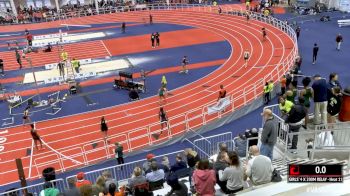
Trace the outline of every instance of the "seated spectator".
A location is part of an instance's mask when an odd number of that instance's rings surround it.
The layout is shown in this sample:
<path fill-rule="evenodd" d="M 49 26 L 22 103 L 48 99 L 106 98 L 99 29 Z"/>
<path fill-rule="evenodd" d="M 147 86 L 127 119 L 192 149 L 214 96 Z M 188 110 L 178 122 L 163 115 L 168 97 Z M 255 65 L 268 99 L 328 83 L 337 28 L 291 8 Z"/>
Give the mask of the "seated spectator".
<path fill-rule="evenodd" d="M 96 184 L 92 185 L 92 195 L 99 195 L 101 193 L 106 192 L 104 191 L 108 189 L 105 189 L 105 180 L 103 176 L 99 176 L 96 181 Z"/>
<path fill-rule="evenodd" d="M 145 172 L 150 169 L 151 162 L 156 159 L 154 159 L 155 155 L 153 154 L 147 154 L 146 157 L 147 161 L 144 163 L 143 164 L 142 168 L 144 172 Z"/>
<path fill-rule="evenodd" d="M 103 178 L 104 176 L 105 182 L 105 190 L 108 190 L 110 184 L 113 183 L 118 187 L 118 181 L 115 179 L 113 179 L 110 171 L 104 171 L 102 174 Z"/>
<path fill-rule="evenodd" d="M 179 170 L 187 168 L 187 166 L 186 161 L 185 163 L 182 159 L 182 156 L 179 154 L 177 154 L 176 157 L 176 161 L 174 165 L 172 165 L 170 170 L 171 172 L 175 172 Z"/>
<path fill-rule="evenodd" d="M 150 162 L 152 163 L 150 164 L 155 163 L 159 169 L 161 169 L 166 173 L 170 172 L 169 171 L 169 168 L 166 166 L 160 163 L 158 163 L 156 159 L 154 159 Z M 147 174 L 153 171 L 152 170 L 150 167 L 149 169 L 145 171 L 145 174 Z"/>
<path fill-rule="evenodd" d="M 86 185 L 82 185 L 80 188 L 80 190 L 81 196 L 91 196 L 92 194 L 92 185 L 90 184 L 84 184 Z"/>
<path fill-rule="evenodd" d="M 244 157 L 246 156 L 247 140 L 245 136 L 246 135 L 244 135 L 240 133 L 234 140 L 235 145 L 236 147 L 235 151 L 237 152 L 240 157 Z"/>
<path fill-rule="evenodd" d="M 58 193 L 59 195 L 59 190 L 55 188 L 53 188 L 53 186 L 51 182 L 45 182 L 44 185 L 44 191 L 43 189 L 40 193 L 40 196 L 57 196 Z"/>
<path fill-rule="evenodd" d="M 254 128 L 250 130 L 246 130 L 245 135 L 245 136 L 247 140 L 248 143 L 249 141 L 249 147 L 255 145 L 257 145 L 258 141 L 258 138 L 256 139 L 252 139 L 248 141 L 249 138 L 254 138 L 258 137 L 258 131 L 256 128 Z"/>
<path fill-rule="evenodd" d="M 85 180 L 84 178 L 85 174 L 82 172 L 80 172 L 77 174 L 77 178 L 76 187 L 79 188 L 84 185 L 91 185 L 91 182 L 89 180 Z"/>
<path fill-rule="evenodd" d="M 215 195 L 215 186 L 216 182 L 215 171 L 209 169 L 209 160 L 200 160 L 197 165 L 197 169 L 193 172 L 193 176 L 192 176 L 196 192 L 199 195 Z"/>
<path fill-rule="evenodd" d="M 133 173 L 132 177 L 128 180 L 128 188 L 131 190 L 133 190 L 134 186 L 139 184 L 143 184 L 147 182 L 147 181 L 146 177 L 142 175 L 142 169 L 139 167 L 135 167 Z"/>
<path fill-rule="evenodd" d="M 166 196 L 184 196 L 188 195 L 188 189 L 186 185 L 182 182 L 179 181 L 177 176 L 173 174 L 171 174 L 167 179 L 167 184 L 171 187 L 171 191 L 166 194 Z"/>
<path fill-rule="evenodd" d="M 158 166 L 157 162 L 152 162 L 151 165 L 151 172 L 146 174 L 146 178 L 148 182 L 157 182 L 163 180 L 164 180 L 165 176 L 164 170 L 163 169 L 159 169 Z"/>
<path fill-rule="evenodd" d="M 245 174 L 245 178 L 246 180 L 248 176 L 250 180 L 254 185 L 259 185 L 271 182 L 272 173 L 274 169 L 272 165 L 271 159 L 269 157 L 262 155 L 260 155 L 259 149 L 257 146 L 254 146 L 250 147 L 249 152 L 252 158 L 249 160 L 246 166 Z"/>
<path fill-rule="evenodd" d="M 112 182 L 109 186 L 109 187 L 108 191 L 107 196 L 124 196 L 125 187 L 120 188 L 120 191 L 117 190 L 117 186 L 113 183 Z"/>
<path fill-rule="evenodd" d="M 226 194 L 232 194 L 237 192 L 243 190 L 243 175 L 244 173 L 242 167 L 241 167 L 239 158 L 236 152 L 229 152 L 227 162 L 229 162 L 229 167 L 227 167 L 222 171 L 221 169 L 219 172 L 219 177 L 220 181 L 227 181 L 226 188 Z"/>
<path fill-rule="evenodd" d="M 215 163 L 214 164 L 214 169 L 216 173 L 216 179 L 217 183 L 220 187 L 223 192 L 226 192 L 226 185 L 227 181 L 220 181 L 219 178 L 219 173 L 220 169 L 221 171 L 225 170 L 226 167 L 228 167 L 227 158 L 227 152 L 221 151 L 218 155 Z"/>
<path fill-rule="evenodd" d="M 75 182 L 74 178 L 70 178 L 66 181 L 68 181 L 68 190 L 67 188 L 64 192 L 64 195 L 71 196 L 80 196 L 80 190 L 75 186 L 76 182 Z"/>
<path fill-rule="evenodd" d="M 225 151 L 223 152 L 228 152 L 228 148 L 226 143 L 223 142 L 219 144 L 219 152 Z"/>
<path fill-rule="evenodd" d="M 165 156 L 161 158 L 163 159 L 162 160 L 161 164 L 168 169 L 169 172 L 170 167 L 170 163 L 168 158 L 169 157 Z"/>

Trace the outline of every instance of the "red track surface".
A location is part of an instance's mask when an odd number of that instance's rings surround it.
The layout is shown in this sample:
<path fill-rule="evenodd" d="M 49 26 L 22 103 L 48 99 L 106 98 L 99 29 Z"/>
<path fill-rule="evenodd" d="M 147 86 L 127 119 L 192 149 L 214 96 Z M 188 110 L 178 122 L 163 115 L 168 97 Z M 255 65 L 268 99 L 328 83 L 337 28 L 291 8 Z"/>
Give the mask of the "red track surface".
<path fill-rule="evenodd" d="M 165 108 L 170 119 L 172 135 L 183 133 L 185 125 L 185 113 L 190 120 L 189 128 L 196 128 L 202 126 L 202 119 L 197 117 L 201 115 L 202 111 L 201 107 L 217 98 L 217 93 L 220 83 L 224 85 L 229 95 L 240 96 L 244 93 L 244 87 L 260 84 L 257 90 L 260 94 L 263 83 L 262 78 L 271 73 L 273 69 L 291 53 L 294 46 L 293 41 L 283 32 L 269 25 L 256 21 L 251 21 L 248 25 L 243 17 L 221 15 L 210 13 L 183 11 L 152 11 L 156 22 L 172 23 L 193 26 L 204 29 L 221 36 L 233 46 L 233 52 L 228 60 L 218 69 L 209 75 L 195 82 L 171 91 L 172 96 L 168 97 L 168 102 Z M 44 141 L 64 155 L 68 155 L 80 162 L 91 163 L 108 158 L 108 153 L 103 146 L 99 129 L 99 122 L 100 116 L 104 115 L 108 121 L 112 143 L 117 141 L 123 143 L 125 150 L 129 151 L 148 146 L 150 142 L 156 143 L 169 139 L 166 134 L 157 141 L 147 135 L 147 131 L 156 132 L 160 129 L 157 116 L 159 108 L 157 97 L 152 97 L 143 100 L 87 113 L 37 123 L 38 130 Z M 25 172 L 28 176 L 29 156 L 25 157 L 26 151 L 31 145 L 31 138 L 27 127 L 18 126 L 9 129 L 6 136 L 5 151 L 0 154 L 1 162 L 0 184 L 12 182 L 17 180 L 14 159 L 18 157 L 23 157 Z M 40 152 L 35 152 L 33 158 L 32 176 L 39 176 L 42 169 L 48 166 L 54 166 L 58 171 L 81 166 L 68 160 L 63 160 L 59 164 L 58 155 L 46 149 Z M 141 22 L 143 18 L 148 18 L 148 12 L 137 12 L 133 13 L 124 13 L 90 17 L 76 20 L 75 24 L 89 24 L 98 22 L 123 21 Z M 243 67 L 243 50 L 251 50 L 251 57 L 247 67 Z M 261 30 L 263 26 L 267 28 L 268 34 L 268 39 L 262 43 Z M 242 107 L 244 100 L 239 99 L 234 102 L 235 108 Z M 265 80 L 278 80 L 276 68 L 273 76 Z M 254 98 L 254 93 L 247 93 L 248 101 Z M 91 144 L 95 142 L 100 145 L 93 150 Z M 59 25 L 56 21 L 44 27 Z M 217 116 L 206 116 L 208 122 Z M 39 25 L 32 25 L 33 28 L 39 28 Z M 81 149 L 85 150 L 85 158 Z M 125 144 L 127 139 L 129 143 Z M 282 70 L 279 75 L 283 74 Z"/>

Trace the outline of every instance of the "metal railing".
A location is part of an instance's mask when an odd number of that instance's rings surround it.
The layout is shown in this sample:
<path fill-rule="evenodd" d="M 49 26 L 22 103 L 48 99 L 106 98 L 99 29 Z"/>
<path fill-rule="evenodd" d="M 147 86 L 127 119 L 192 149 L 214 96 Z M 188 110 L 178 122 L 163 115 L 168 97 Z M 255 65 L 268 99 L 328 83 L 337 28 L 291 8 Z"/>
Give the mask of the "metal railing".
<path fill-rule="evenodd" d="M 232 134 L 232 132 L 227 132 L 225 133 L 224 133 L 207 137 L 201 138 L 194 140 L 193 144 L 194 144 L 193 148 L 201 155 L 207 154 L 207 155 L 211 156 L 218 153 L 219 149 L 219 145 L 224 142 L 227 146 L 229 150 L 234 150 L 234 144 Z M 203 150 L 206 153 L 202 153 Z"/>
<path fill-rule="evenodd" d="M 32 193 L 33 195 L 37 195 L 39 196 L 41 191 L 44 190 L 44 186 L 45 182 L 44 182 L 24 187 L 11 190 L 1 193 L 0 192 L 0 196 L 14 195 L 17 196 L 26 196 L 25 191 L 28 193 Z M 66 189 L 66 185 L 64 179 L 56 179 L 49 182 L 52 184 L 52 187 L 57 189 L 61 192 L 62 192 Z"/>
<path fill-rule="evenodd" d="M 161 132 L 158 122 L 141 127 L 137 127 L 128 133 L 112 135 L 111 138 L 124 138 L 122 139 L 115 139 L 121 141 L 126 152 L 128 152 L 148 146 L 158 142 L 162 142 L 171 138 L 182 134 L 190 130 L 194 130 L 210 122 L 218 119 L 225 115 L 230 113 L 241 107 L 246 105 L 253 100 L 261 98 L 264 82 L 272 80 L 276 82 L 294 65 L 295 59 L 298 53 L 297 47 L 296 36 L 294 31 L 291 27 L 275 18 L 270 17 L 266 17 L 258 13 L 251 12 L 251 18 L 264 22 L 266 22 L 283 31 L 291 37 L 295 45 L 291 48 L 291 52 L 282 63 L 274 65 L 274 69 L 262 79 L 259 80 L 253 84 L 245 87 L 242 90 L 233 92 L 227 92 L 229 97 L 230 105 L 225 111 L 209 115 L 206 108 L 215 104 L 216 100 L 207 103 L 197 108 L 190 109 L 186 112 L 169 118 L 169 134 L 156 140 L 151 135 Z M 57 149 L 57 151 L 69 151 L 73 148 L 78 147 L 73 156 L 80 157 L 78 160 L 86 165 L 110 158 L 112 153 L 110 152 L 112 146 L 105 144 L 98 148 L 92 149 L 87 147 L 92 144 L 88 140 L 88 142 L 67 147 L 61 149 Z M 192 5 L 170 6 L 156 6 L 152 5 L 152 9 L 159 10 L 179 10 L 207 12 L 213 12 L 217 13 L 217 10 L 211 7 L 191 4 Z M 59 155 L 55 157 L 55 161 L 58 167 L 57 171 L 66 171 L 67 169 L 79 166 L 69 161 L 65 160 L 64 156 Z M 39 153 L 34 155 L 34 166 L 39 171 L 44 163 L 41 164 L 37 163 L 39 158 L 46 155 L 45 153 Z M 242 12 L 233 10 L 230 8 L 223 8 L 222 13 L 239 16 L 242 16 Z M 212 95 L 217 92 L 208 93 L 207 97 Z M 117 126 L 113 127 L 109 129 L 116 129 Z M 32 177 L 40 177 L 39 172 L 38 175 Z M 133 124 L 133 122 L 129 122 L 128 123 Z M 78 148 L 82 146 L 84 148 Z"/>

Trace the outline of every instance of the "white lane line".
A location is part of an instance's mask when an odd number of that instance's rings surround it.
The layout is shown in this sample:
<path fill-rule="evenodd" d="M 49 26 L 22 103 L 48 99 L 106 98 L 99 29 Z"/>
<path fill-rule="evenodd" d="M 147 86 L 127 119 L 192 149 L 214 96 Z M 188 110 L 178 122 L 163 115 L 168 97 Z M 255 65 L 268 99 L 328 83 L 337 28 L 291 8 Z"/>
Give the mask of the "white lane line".
<path fill-rule="evenodd" d="M 105 49 L 108 53 L 110 57 L 112 56 L 110 52 L 107 48 L 103 41 L 104 40 L 100 40 L 100 41 Z"/>

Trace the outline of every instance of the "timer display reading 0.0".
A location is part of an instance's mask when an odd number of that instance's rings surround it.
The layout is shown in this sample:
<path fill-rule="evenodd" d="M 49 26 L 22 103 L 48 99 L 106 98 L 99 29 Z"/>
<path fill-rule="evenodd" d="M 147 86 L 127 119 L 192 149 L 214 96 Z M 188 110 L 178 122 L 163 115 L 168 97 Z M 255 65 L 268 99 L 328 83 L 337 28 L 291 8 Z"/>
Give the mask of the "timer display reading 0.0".
<path fill-rule="evenodd" d="M 342 165 L 303 165 L 291 164 L 290 166 L 289 164 L 288 177 L 288 182 L 343 182 L 342 167 Z"/>

